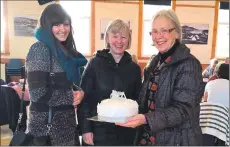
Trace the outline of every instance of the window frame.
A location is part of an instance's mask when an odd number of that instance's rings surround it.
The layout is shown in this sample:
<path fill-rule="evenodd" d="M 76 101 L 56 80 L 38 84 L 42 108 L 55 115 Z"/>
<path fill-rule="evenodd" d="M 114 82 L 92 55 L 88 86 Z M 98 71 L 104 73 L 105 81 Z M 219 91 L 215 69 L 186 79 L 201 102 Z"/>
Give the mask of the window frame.
<path fill-rule="evenodd" d="M 4 44 L 4 49 L 5 50 L 1 51 L 1 55 L 9 56 L 10 55 L 9 44 L 9 37 L 8 22 L 7 7 L 7 1 L 1 1 L 1 9 L 3 9 L 3 16 L 4 30 L 5 28 L 4 35 L 2 37 L 4 38 L 2 39 Z"/>
<path fill-rule="evenodd" d="M 211 55 L 211 59 L 214 58 L 216 58 L 220 60 L 224 60 L 226 58 L 221 57 L 217 58 L 219 57 L 216 57 L 216 53 L 217 41 L 217 36 L 218 30 L 219 18 L 220 2 L 230 2 L 226 0 L 217 0 L 215 3 L 215 9 L 214 24 L 213 35 L 212 46 Z"/>

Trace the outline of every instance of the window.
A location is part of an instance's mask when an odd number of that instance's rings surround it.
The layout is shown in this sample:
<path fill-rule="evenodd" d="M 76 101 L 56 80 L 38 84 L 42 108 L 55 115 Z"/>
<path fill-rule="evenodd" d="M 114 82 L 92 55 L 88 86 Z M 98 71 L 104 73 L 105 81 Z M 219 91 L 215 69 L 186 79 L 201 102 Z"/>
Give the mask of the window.
<path fill-rule="evenodd" d="M 172 6 L 158 5 L 149 5 L 145 4 L 143 7 L 143 38 L 142 51 L 141 56 L 144 57 L 149 57 L 158 53 L 158 51 L 154 46 L 152 40 L 152 39 L 149 33 L 151 30 L 152 17 L 159 11 L 163 9 L 170 9 L 171 7 Z"/>
<path fill-rule="evenodd" d="M 67 12 L 71 17 L 72 20 L 73 34 L 77 50 L 81 53 L 87 56 L 90 56 L 91 54 L 91 45 L 90 47 L 91 41 L 91 1 L 66 1 L 62 0 L 64 1 L 60 1 L 60 3 Z"/>
<path fill-rule="evenodd" d="M 218 21 L 217 34 L 216 48 L 215 52 L 216 50 L 215 56 L 218 58 L 224 58 L 229 56 L 229 10 L 219 9 Z"/>
<path fill-rule="evenodd" d="M 4 14 L 4 10 L 2 9 L 4 9 L 3 5 L 3 1 L 1 1 L 1 17 L 3 21 L 1 21 L 1 53 L 4 53 L 5 51 L 5 28 L 4 30 L 5 23 Z"/>

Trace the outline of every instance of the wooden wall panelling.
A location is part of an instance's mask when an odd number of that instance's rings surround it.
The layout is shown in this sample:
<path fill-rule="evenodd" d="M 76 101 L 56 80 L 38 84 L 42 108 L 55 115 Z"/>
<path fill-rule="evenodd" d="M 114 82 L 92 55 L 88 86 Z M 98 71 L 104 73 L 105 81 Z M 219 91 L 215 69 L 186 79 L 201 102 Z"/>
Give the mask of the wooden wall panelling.
<path fill-rule="evenodd" d="M 1 58 L 1 64 L 5 64 L 9 62 L 10 60 L 10 58 Z M 23 64 L 25 64 L 25 59 L 21 59 Z"/>
<path fill-rule="evenodd" d="M 111 3 L 120 3 L 133 4 L 139 4 L 139 1 L 136 1 L 132 0 L 134 1 L 128 0 L 93 0 L 96 2 Z"/>
<path fill-rule="evenodd" d="M 205 5 L 197 5 L 183 4 L 176 4 L 176 7 L 189 7 L 202 8 L 215 8 L 215 6 Z"/>
<path fill-rule="evenodd" d="M 138 21 L 139 19 L 138 24 L 138 48 L 137 55 L 138 59 L 142 59 L 142 54 L 141 56 L 142 52 L 141 54 L 142 50 L 142 40 L 143 36 L 142 38 L 143 31 L 142 33 L 143 29 L 143 8 L 144 2 L 141 0 L 140 0 L 139 7 L 139 14 L 138 18 L 139 16 Z"/>
<path fill-rule="evenodd" d="M 95 0 L 92 0 L 91 3 L 91 58 L 94 53 L 95 51 Z"/>
<path fill-rule="evenodd" d="M 172 0 L 171 2 L 172 4 L 172 8 L 175 12 L 176 8 L 176 0 Z"/>

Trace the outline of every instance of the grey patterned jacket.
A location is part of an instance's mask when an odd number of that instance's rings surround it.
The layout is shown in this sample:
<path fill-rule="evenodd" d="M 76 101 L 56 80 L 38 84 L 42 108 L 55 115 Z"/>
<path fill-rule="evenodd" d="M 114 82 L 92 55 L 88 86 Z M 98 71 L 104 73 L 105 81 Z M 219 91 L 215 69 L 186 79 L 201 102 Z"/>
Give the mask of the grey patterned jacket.
<path fill-rule="evenodd" d="M 29 77 L 32 73 L 37 75 L 36 79 L 28 78 L 28 83 L 30 98 L 30 102 L 38 102 L 41 97 L 46 93 L 48 89 L 46 85 L 46 79 L 41 75 L 45 75 L 38 73 L 46 72 L 55 72 L 55 73 L 64 72 L 61 66 L 55 57 L 52 57 L 52 67 L 51 71 L 50 70 L 50 53 L 48 47 L 43 43 L 38 41 L 31 46 L 27 55 L 26 60 L 26 69 Z M 70 110 L 64 111 L 57 111 L 53 114 L 52 121 L 52 126 L 50 134 L 52 145 L 56 145 L 60 146 L 65 145 L 71 146 L 76 145 L 76 138 L 78 137 L 76 133 L 76 122 L 75 115 L 74 111 Z M 42 112 L 30 111 L 29 115 L 29 119 L 28 128 L 29 133 L 35 136 L 42 136 L 46 135 L 47 130 L 46 126 L 48 117 L 48 112 Z M 50 106 L 72 105 L 73 101 L 73 93 L 71 88 L 67 89 L 63 89 L 53 90 L 52 96 L 50 100 L 46 103 Z"/>
<path fill-rule="evenodd" d="M 202 79 L 202 70 L 200 62 L 192 55 L 191 56 L 190 51 L 184 44 L 179 44 L 174 52 L 171 56 L 171 61 L 162 68 L 160 72 L 157 91 L 156 93 L 155 110 L 154 112 L 146 112 L 146 105 L 147 98 L 145 97 L 150 73 L 152 71 L 152 67 L 158 62 L 159 55 L 152 59 L 149 65 L 145 70 L 144 75 L 144 79 L 141 92 L 139 98 L 140 106 L 140 110 L 145 116 L 152 132 L 156 134 L 156 145 L 162 146 L 167 145 L 173 146 L 178 145 L 188 146 L 189 145 L 201 145 L 202 140 L 201 133 L 201 129 L 199 125 L 199 117 L 201 97 L 202 97 L 204 87 Z M 139 136 L 140 134 L 141 127 L 138 133 Z"/>

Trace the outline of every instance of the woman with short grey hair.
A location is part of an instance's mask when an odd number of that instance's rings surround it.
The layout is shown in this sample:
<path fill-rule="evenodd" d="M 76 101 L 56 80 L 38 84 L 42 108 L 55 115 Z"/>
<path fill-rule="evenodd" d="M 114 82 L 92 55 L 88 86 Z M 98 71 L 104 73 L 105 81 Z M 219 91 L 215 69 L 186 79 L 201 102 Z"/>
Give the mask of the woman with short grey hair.
<path fill-rule="evenodd" d="M 83 72 L 81 84 L 80 84 L 85 93 L 84 99 L 78 110 L 79 110 L 79 122 L 81 127 L 83 141 L 83 145 L 110 146 L 129 146 L 133 145 L 134 138 L 136 133 L 136 129 L 121 127 L 111 123 L 99 122 L 92 122 L 86 119 L 97 115 L 97 104 L 103 100 L 109 98 L 113 90 L 119 91 L 123 91 L 127 97 L 134 100 L 138 99 L 141 83 L 141 72 L 140 68 L 136 63 L 132 61 L 131 55 L 126 51 L 131 45 L 131 33 L 128 25 L 123 21 L 118 19 L 111 22 L 108 26 L 106 30 L 104 39 L 105 43 L 105 49 L 97 51 L 93 58 L 89 61 L 84 72 Z"/>
<path fill-rule="evenodd" d="M 164 146 L 177 146 L 202 145 L 202 133 L 199 124 L 200 104 L 204 87 L 202 79 L 202 68 L 200 62 L 190 53 L 190 49 L 185 45 L 181 43 L 181 25 L 174 11 L 170 10 L 161 10 L 153 18 L 151 34 L 152 40 L 159 52 L 149 63 L 145 68 L 144 73 L 144 79 L 139 97 L 139 104 L 140 112 L 141 113 L 127 119 L 126 123 L 115 123 L 120 126 L 134 128 L 139 127 L 136 139 L 136 145 L 143 145 L 147 146 L 151 145 Z"/>
<path fill-rule="evenodd" d="M 169 10 L 167 11 L 161 11 L 159 12 L 153 17 L 152 21 L 154 21 L 158 18 L 160 17 L 164 17 L 170 20 L 172 23 L 176 32 L 177 32 L 177 38 L 180 42 L 182 38 L 182 28 L 179 20 L 175 12 L 174 14 L 174 11 L 170 10 Z"/>

